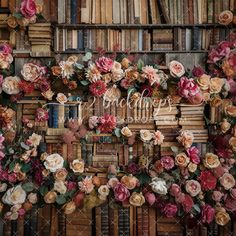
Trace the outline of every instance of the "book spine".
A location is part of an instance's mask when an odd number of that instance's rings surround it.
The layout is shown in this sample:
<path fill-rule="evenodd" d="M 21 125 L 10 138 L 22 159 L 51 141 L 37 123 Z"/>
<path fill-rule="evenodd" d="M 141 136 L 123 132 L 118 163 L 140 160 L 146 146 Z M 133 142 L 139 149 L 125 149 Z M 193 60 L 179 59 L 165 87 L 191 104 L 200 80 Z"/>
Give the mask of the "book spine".
<path fill-rule="evenodd" d="M 53 128 L 58 128 L 58 106 L 54 106 L 53 109 Z"/>
<path fill-rule="evenodd" d="M 108 204 L 107 204 L 101 207 L 101 209 L 102 214 L 101 215 L 101 235 L 108 236 L 109 236 L 109 217 L 108 208 Z"/>
<path fill-rule="evenodd" d="M 76 24 L 77 22 L 77 3 L 78 5 L 77 0 L 71 0 L 71 22 L 72 24 Z"/>

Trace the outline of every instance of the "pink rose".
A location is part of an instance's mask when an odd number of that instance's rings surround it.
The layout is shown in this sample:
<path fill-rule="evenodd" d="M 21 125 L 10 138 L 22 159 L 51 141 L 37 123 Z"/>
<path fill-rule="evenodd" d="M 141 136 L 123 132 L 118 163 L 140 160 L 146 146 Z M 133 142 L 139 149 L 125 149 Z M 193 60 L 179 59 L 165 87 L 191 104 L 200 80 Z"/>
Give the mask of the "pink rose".
<path fill-rule="evenodd" d="M 22 14 L 25 18 L 29 19 L 35 15 L 36 13 L 36 5 L 34 0 L 23 0 L 21 4 L 21 8 L 20 9 Z"/>
<path fill-rule="evenodd" d="M 48 111 L 42 108 L 37 108 L 36 113 L 36 120 L 40 122 L 43 121 L 47 121 L 49 119 L 49 115 Z"/>
<path fill-rule="evenodd" d="M 219 166 L 216 168 L 212 169 L 212 171 L 215 177 L 218 178 L 219 178 L 224 175 L 225 171 L 226 173 L 227 171 L 224 167 L 220 165 L 221 166 Z"/>
<path fill-rule="evenodd" d="M 181 191 L 180 186 L 176 184 L 172 184 L 169 190 L 171 195 L 175 197 L 178 197 L 176 196 L 180 195 Z"/>
<path fill-rule="evenodd" d="M 194 204 L 193 200 L 191 196 L 187 194 L 185 194 L 184 199 L 182 203 L 183 210 L 187 213 L 189 213 L 191 210 Z"/>
<path fill-rule="evenodd" d="M 189 97 L 188 100 L 191 104 L 195 105 L 200 104 L 203 100 L 204 98 L 202 93 L 200 92 L 198 93 L 194 96 Z"/>
<path fill-rule="evenodd" d="M 165 216 L 169 218 L 174 217 L 175 217 L 178 210 L 177 206 L 173 204 L 169 203 L 165 205 L 163 210 L 162 211 L 165 215 Z"/>
<path fill-rule="evenodd" d="M 3 55 L 7 56 L 7 55 L 12 53 L 12 49 L 9 44 L 5 43 L 3 45 L 2 43 L 0 47 L 0 51 Z"/>
<path fill-rule="evenodd" d="M 197 196 L 201 191 L 201 187 L 199 182 L 195 180 L 188 180 L 187 182 L 186 180 L 186 185 L 185 187 L 187 192 L 193 197 Z"/>
<path fill-rule="evenodd" d="M 187 149 L 188 158 L 189 157 L 191 162 L 195 164 L 199 164 L 200 162 L 199 154 L 199 150 L 194 146 L 193 146 Z"/>
<path fill-rule="evenodd" d="M 111 69 L 113 65 L 113 60 L 107 57 L 103 57 L 105 56 L 101 57 L 96 61 L 96 65 L 98 69 L 102 72 L 106 73 L 110 71 L 111 71 Z"/>
<path fill-rule="evenodd" d="M 130 193 L 128 189 L 121 183 L 117 183 L 113 189 L 115 197 L 116 200 L 122 202 L 126 201 L 127 199 L 130 195 Z"/>
<path fill-rule="evenodd" d="M 215 209 L 210 206 L 210 205 L 207 204 L 203 206 L 201 210 L 201 222 L 204 223 L 210 224 L 213 220 L 215 215 Z"/>
<path fill-rule="evenodd" d="M 234 188 L 230 190 L 230 194 L 232 198 L 236 200 L 236 188 Z"/>
<path fill-rule="evenodd" d="M 219 191 L 213 191 L 212 198 L 214 201 L 219 202 L 220 202 L 220 201 L 224 194 Z"/>
<path fill-rule="evenodd" d="M 155 194 L 150 192 L 148 192 L 144 195 L 146 200 L 149 204 L 149 205 L 153 205 L 155 203 L 156 199 Z"/>
<path fill-rule="evenodd" d="M 201 77 L 205 72 L 203 68 L 199 66 L 197 68 L 195 65 L 192 71 L 193 76 L 196 77 Z"/>
<path fill-rule="evenodd" d="M 8 181 L 12 183 L 15 183 L 17 181 L 17 177 L 16 173 L 12 173 L 8 175 Z"/>
<path fill-rule="evenodd" d="M 188 99 L 198 94 L 199 94 L 200 90 L 199 86 L 195 83 L 193 79 L 189 79 L 186 77 L 181 77 L 180 82 L 178 84 L 178 92 L 180 96 L 185 98 Z"/>
<path fill-rule="evenodd" d="M 134 85 L 134 81 L 131 80 L 127 78 L 123 79 L 122 79 L 120 84 L 121 86 L 122 87 L 126 89 L 128 89 Z"/>
<path fill-rule="evenodd" d="M 174 167 L 174 163 L 175 163 L 173 158 L 170 156 L 165 156 L 163 157 L 162 157 L 160 161 L 161 161 L 161 163 L 162 167 L 166 169 L 167 170 L 169 170 L 173 168 Z"/>

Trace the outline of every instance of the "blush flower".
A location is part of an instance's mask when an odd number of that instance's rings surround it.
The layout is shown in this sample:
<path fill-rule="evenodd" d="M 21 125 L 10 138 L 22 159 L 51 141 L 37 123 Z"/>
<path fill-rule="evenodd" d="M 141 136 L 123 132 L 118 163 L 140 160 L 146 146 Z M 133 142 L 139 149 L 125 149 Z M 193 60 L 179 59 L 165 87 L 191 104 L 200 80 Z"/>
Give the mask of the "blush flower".
<path fill-rule="evenodd" d="M 101 57 L 96 61 L 96 65 L 98 69 L 102 72 L 106 73 L 111 71 L 113 64 L 113 60 L 107 57 L 103 57 L 105 56 Z"/>
<path fill-rule="evenodd" d="M 215 213 L 215 209 L 210 206 L 210 205 L 207 204 L 203 206 L 201 210 L 201 222 L 204 223 L 210 224 L 214 219 Z"/>
<path fill-rule="evenodd" d="M 149 81 L 150 85 L 152 86 L 154 84 L 159 84 L 160 82 L 160 78 L 157 73 L 159 71 L 156 69 L 152 67 L 154 66 L 146 66 L 142 68 L 142 72 L 143 72 L 142 76 Z"/>
<path fill-rule="evenodd" d="M 166 169 L 167 170 L 169 170 L 173 168 L 174 166 L 174 161 L 172 157 L 168 156 L 163 156 L 165 157 L 162 157 L 160 161 L 161 161 L 161 163 L 162 167 Z"/>
<path fill-rule="evenodd" d="M 43 121 L 41 122 L 46 121 L 49 119 L 49 115 L 48 111 L 42 108 L 37 108 L 36 113 L 36 120 L 40 122 Z"/>
<path fill-rule="evenodd" d="M 107 89 L 106 83 L 104 81 L 100 80 L 96 81 L 90 84 L 89 89 L 93 96 L 100 97 L 105 94 L 105 93 Z"/>
<path fill-rule="evenodd" d="M 164 135 L 158 130 L 153 134 L 154 145 L 161 145 L 163 143 L 164 139 Z"/>
<path fill-rule="evenodd" d="M 123 184 L 118 182 L 114 187 L 113 189 L 115 197 L 116 200 L 122 202 L 126 201 L 130 195 L 130 193 L 128 189 Z"/>
<path fill-rule="evenodd" d="M 78 183 L 80 190 L 81 191 L 86 193 L 87 194 L 91 192 L 92 192 L 92 191 L 94 188 L 95 187 L 92 180 L 92 177 L 90 177 L 86 176 L 83 180 Z"/>
<path fill-rule="evenodd" d="M 169 65 L 170 72 L 173 77 L 180 77 L 184 75 L 185 74 L 185 70 L 183 65 L 179 62 L 174 60 L 170 62 Z"/>
<path fill-rule="evenodd" d="M 178 142 L 182 144 L 185 148 L 190 148 L 193 142 L 194 138 L 193 133 L 187 130 L 183 130 L 185 131 L 181 131 L 180 135 L 177 138 Z"/>
<path fill-rule="evenodd" d="M 20 10 L 23 16 L 28 19 L 33 18 L 31 17 L 35 16 L 36 12 L 36 5 L 35 0 L 24 0 L 21 2 L 21 6 Z"/>
<path fill-rule="evenodd" d="M 200 93 L 200 90 L 198 86 L 194 81 L 193 79 L 190 79 L 186 77 L 181 77 L 180 82 L 178 84 L 178 92 L 180 96 L 185 98 L 188 99 L 192 97 L 198 95 L 196 94 Z"/>

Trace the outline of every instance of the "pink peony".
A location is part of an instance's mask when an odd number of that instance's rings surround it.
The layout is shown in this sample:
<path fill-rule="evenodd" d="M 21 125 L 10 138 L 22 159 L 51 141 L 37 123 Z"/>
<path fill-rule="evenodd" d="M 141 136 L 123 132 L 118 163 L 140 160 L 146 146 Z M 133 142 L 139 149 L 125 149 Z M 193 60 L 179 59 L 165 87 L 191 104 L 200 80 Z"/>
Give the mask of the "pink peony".
<path fill-rule="evenodd" d="M 126 201 L 130 195 L 130 193 L 128 189 L 121 183 L 117 183 L 113 189 L 115 197 L 116 200 L 122 202 Z"/>
<path fill-rule="evenodd" d="M 173 168 L 174 167 L 174 163 L 175 163 L 173 158 L 170 156 L 165 156 L 163 157 L 162 157 L 160 161 L 161 161 L 161 164 L 164 169 L 169 170 Z"/>
<path fill-rule="evenodd" d="M 155 131 L 153 135 L 154 145 L 161 145 L 163 143 L 164 139 L 164 135 L 158 130 L 156 131 Z"/>
<path fill-rule="evenodd" d="M 111 69 L 113 65 L 113 60 L 107 57 L 103 57 L 105 56 L 101 57 L 96 61 L 96 65 L 98 69 L 102 72 L 106 73 L 110 71 L 111 71 Z"/>
<path fill-rule="evenodd" d="M 106 84 L 105 82 L 101 80 L 98 80 L 90 84 L 89 89 L 93 96 L 100 97 L 105 94 L 105 93 L 107 89 Z"/>
<path fill-rule="evenodd" d="M 147 192 L 147 194 L 146 192 L 144 196 L 146 200 L 149 204 L 150 205 L 152 206 L 155 202 L 156 200 L 155 194 L 150 192 Z"/>
<path fill-rule="evenodd" d="M 186 193 L 182 202 L 181 202 L 183 209 L 186 213 L 189 213 L 191 210 L 194 204 L 193 200 L 191 196 L 187 194 Z"/>
<path fill-rule="evenodd" d="M 199 66 L 197 68 L 195 65 L 192 71 L 193 76 L 196 77 L 201 77 L 205 72 L 203 68 Z"/>
<path fill-rule="evenodd" d="M 43 121 L 47 121 L 49 119 L 49 115 L 48 111 L 42 108 L 37 108 L 36 113 L 36 119 L 35 117 L 36 121 L 40 122 Z"/>
<path fill-rule="evenodd" d="M 144 78 L 148 79 L 151 86 L 155 84 L 159 84 L 160 82 L 160 78 L 157 73 L 158 73 L 158 69 L 153 68 L 153 66 L 146 66 L 142 68 L 143 76 Z"/>
<path fill-rule="evenodd" d="M 12 53 L 12 49 L 9 44 L 5 43 L 3 44 L 1 44 L 0 47 L 0 52 L 4 55 L 8 55 Z"/>
<path fill-rule="evenodd" d="M 98 126 L 99 118 L 96 116 L 91 116 L 89 119 L 89 128 L 92 129 L 96 128 Z"/>
<path fill-rule="evenodd" d="M 215 189 L 217 181 L 216 177 L 209 171 L 205 170 L 207 171 L 202 171 L 200 177 L 199 175 L 199 179 L 201 186 L 202 190 L 205 191 L 211 190 Z"/>
<path fill-rule="evenodd" d="M 179 194 L 180 196 L 181 190 L 180 186 L 176 184 L 172 184 L 169 190 L 170 191 L 170 195 L 175 196 L 173 197 L 177 197 Z"/>
<path fill-rule="evenodd" d="M 201 222 L 204 223 L 210 224 L 213 220 L 215 215 L 215 209 L 210 206 L 210 205 L 207 204 L 203 206 L 201 210 Z"/>
<path fill-rule="evenodd" d="M 187 152 L 188 157 L 189 157 L 191 162 L 195 164 L 199 164 L 200 162 L 199 151 L 196 147 L 192 146 L 194 147 L 191 147 L 186 150 Z"/>
<path fill-rule="evenodd" d="M 202 102 L 204 98 L 201 92 L 200 92 L 194 96 L 189 97 L 188 100 L 191 104 L 196 105 L 201 103 Z"/>
<path fill-rule="evenodd" d="M 212 199 L 217 202 L 220 202 L 222 198 L 224 195 L 222 192 L 218 191 L 214 190 L 216 191 L 213 191 L 212 195 Z"/>
<path fill-rule="evenodd" d="M 106 114 L 105 115 L 99 118 L 99 122 L 98 131 L 99 129 L 101 133 L 109 133 L 113 131 L 115 129 L 116 125 L 116 117 L 112 115 Z"/>
<path fill-rule="evenodd" d="M 163 210 L 162 211 L 165 215 L 165 216 L 169 218 L 174 217 L 176 216 L 178 209 L 176 205 L 169 203 L 165 205 Z"/>
<path fill-rule="evenodd" d="M 23 0 L 21 3 L 21 9 L 20 7 L 21 12 L 24 17 L 29 19 L 33 17 L 36 13 L 36 5 L 34 0 Z"/>
<path fill-rule="evenodd" d="M 120 83 L 121 87 L 123 87 L 124 89 L 128 89 L 134 85 L 134 81 L 131 80 L 127 78 L 121 80 L 121 85 Z"/>
<path fill-rule="evenodd" d="M 188 99 L 200 93 L 200 89 L 198 85 L 195 83 L 193 79 L 189 79 L 186 77 L 181 77 L 180 82 L 178 84 L 178 92 L 180 96 L 185 98 Z"/>

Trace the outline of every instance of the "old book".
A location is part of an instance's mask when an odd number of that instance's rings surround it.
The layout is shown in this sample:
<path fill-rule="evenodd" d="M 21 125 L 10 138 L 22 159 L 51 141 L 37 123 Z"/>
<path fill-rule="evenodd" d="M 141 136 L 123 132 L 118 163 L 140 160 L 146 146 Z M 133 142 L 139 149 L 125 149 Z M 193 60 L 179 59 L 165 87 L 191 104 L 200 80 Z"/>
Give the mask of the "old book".
<path fill-rule="evenodd" d="M 149 230 L 148 230 L 149 232 L 149 236 L 156 236 L 156 209 L 152 207 L 149 208 L 149 214 L 148 216 L 149 220 L 148 218 L 149 224 L 148 223 Z"/>
<path fill-rule="evenodd" d="M 109 236 L 109 208 L 108 204 L 104 204 L 106 205 L 101 206 L 101 234 L 105 236 L 107 236 L 105 235 Z"/>
<path fill-rule="evenodd" d="M 91 7 L 92 1 L 90 0 L 81 0 L 81 23 L 91 23 Z"/>
<path fill-rule="evenodd" d="M 140 6 L 141 4 L 140 13 L 140 23 L 143 24 L 148 24 L 148 0 L 140 0 Z"/>
<path fill-rule="evenodd" d="M 105 0 L 105 23 L 108 24 L 112 24 L 113 19 L 113 15 L 112 11 L 113 7 L 112 6 L 113 0 Z"/>
<path fill-rule="evenodd" d="M 146 206 L 142 206 L 142 234 L 143 236 L 147 236 L 151 235 L 149 233 L 149 208 Z"/>
<path fill-rule="evenodd" d="M 120 7 L 120 1 L 118 0 L 113 0 L 112 3 L 112 11 L 113 19 L 112 23 L 116 24 L 120 24 L 121 22 Z"/>
<path fill-rule="evenodd" d="M 101 234 L 101 212 L 102 214 L 101 209 L 101 207 L 96 207 L 95 212 L 95 217 L 96 231 L 96 236 L 100 236 Z"/>
<path fill-rule="evenodd" d="M 58 22 L 59 24 L 64 23 L 65 23 L 66 19 L 65 18 L 65 14 L 66 16 L 65 11 L 66 5 L 65 0 L 58 0 Z"/>
<path fill-rule="evenodd" d="M 58 0 L 50 0 L 50 14 L 51 22 L 57 22 L 58 16 L 57 12 L 58 10 Z"/>
<path fill-rule="evenodd" d="M 139 24 L 140 22 L 140 16 L 141 18 L 140 14 L 141 4 L 141 0 L 134 0 L 134 23 L 135 23 Z"/>
<path fill-rule="evenodd" d="M 159 10 L 160 10 L 161 17 L 163 18 L 162 23 L 170 24 L 170 19 L 169 14 L 168 7 L 165 0 L 159 0 L 161 1 L 157 1 Z"/>
<path fill-rule="evenodd" d="M 207 0 L 207 23 L 213 23 L 213 12 L 214 14 L 213 9 L 213 0 Z"/>

